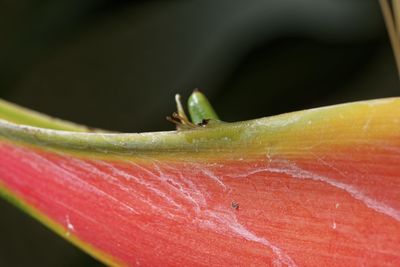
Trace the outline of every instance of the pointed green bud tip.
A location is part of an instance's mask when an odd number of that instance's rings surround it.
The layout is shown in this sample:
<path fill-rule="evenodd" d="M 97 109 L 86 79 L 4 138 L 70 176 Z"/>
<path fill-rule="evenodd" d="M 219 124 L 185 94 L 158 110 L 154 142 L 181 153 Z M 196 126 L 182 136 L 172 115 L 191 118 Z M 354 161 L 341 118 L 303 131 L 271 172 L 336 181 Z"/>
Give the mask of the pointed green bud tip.
<path fill-rule="evenodd" d="M 208 100 L 204 94 L 202 93 L 197 89 L 195 89 L 188 99 L 188 108 L 192 123 L 196 124 L 200 124 L 201 123 L 205 120 L 219 120 L 219 118 Z"/>

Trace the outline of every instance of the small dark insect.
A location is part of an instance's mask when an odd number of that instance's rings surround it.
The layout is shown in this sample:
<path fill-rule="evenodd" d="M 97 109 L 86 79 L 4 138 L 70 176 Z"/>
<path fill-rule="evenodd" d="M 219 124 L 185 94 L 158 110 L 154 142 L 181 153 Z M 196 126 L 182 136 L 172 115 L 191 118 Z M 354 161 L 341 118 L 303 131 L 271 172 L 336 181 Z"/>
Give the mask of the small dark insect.
<path fill-rule="evenodd" d="M 233 201 L 231 204 L 231 207 L 237 210 L 239 209 L 239 204 L 237 202 Z"/>
<path fill-rule="evenodd" d="M 197 125 L 203 127 L 207 126 L 210 120 L 211 119 L 203 119 L 202 122 L 201 122 Z"/>

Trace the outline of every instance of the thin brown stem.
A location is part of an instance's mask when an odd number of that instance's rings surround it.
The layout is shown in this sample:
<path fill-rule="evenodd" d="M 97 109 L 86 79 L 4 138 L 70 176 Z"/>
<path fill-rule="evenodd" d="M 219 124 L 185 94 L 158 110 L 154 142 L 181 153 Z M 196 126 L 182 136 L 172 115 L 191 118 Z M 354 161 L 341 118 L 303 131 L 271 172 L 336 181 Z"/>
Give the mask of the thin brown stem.
<path fill-rule="evenodd" d="M 392 0 L 392 5 L 394 16 L 395 21 L 395 25 L 397 33 L 398 39 L 400 36 L 400 0 Z"/>
<path fill-rule="evenodd" d="M 388 1 L 390 0 L 379 0 L 383 15 L 384 19 L 387 29 L 394 54 L 398 72 L 400 78 L 400 41 L 398 34 L 396 33 L 395 22 L 394 20 L 389 2 Z"/>

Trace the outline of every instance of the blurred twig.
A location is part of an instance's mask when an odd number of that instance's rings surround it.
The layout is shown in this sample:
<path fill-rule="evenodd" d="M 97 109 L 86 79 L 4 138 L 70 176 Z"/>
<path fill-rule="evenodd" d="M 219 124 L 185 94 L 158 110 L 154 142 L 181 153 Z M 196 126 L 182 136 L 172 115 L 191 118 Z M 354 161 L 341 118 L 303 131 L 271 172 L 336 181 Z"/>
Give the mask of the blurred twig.
<path fill-rule="evenodd" d="M 399 35 L 400 31 L 400 27 L 399 26 L 400 22 L 398 18 L 400 16 L 399 12 L 400 0 L 392 0 L 392 7 L 388 0 L 379 0 L 383 15 L 387 30 L 388 30 L 389 37 L 394 53 L 396 63 L 399 76 L 400 78 L 400 39 Z M 392 16 L 394 12 L 395 16 Z M 393 6 L 393 11 L 392 13 L 392 8 Z"/>
<path fill-rule="evenodd" d="M 398 37 L 400 37 L 400 1 L 398 0 L 392 0 L 393 14 L 394 12 L 395 25 L 397 32 Z"/>

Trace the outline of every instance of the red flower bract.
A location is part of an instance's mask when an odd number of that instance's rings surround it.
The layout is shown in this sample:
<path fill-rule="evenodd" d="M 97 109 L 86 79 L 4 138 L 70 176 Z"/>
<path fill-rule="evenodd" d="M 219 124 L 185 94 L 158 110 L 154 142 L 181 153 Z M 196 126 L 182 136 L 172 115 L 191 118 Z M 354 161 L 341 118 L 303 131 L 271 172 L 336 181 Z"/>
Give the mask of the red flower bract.
<path fill-rule="evenodd" d="M 380 265 L 396 266 L 400 264 L 400 118 L 400 99 L 388 99 L 356 103 L 306 111 L 246 122 L 223 125 L 219 127 L 177 132 L 135 135 L 63 132 L 16 125 L 6 122 L 0 124 L 0 178 L 3 192 L 29 213 L 46 223 L 51 228 L 95 256 L 110 264 L 153 266 L 320 266 L 324 264 L 331 266 Z"/>

